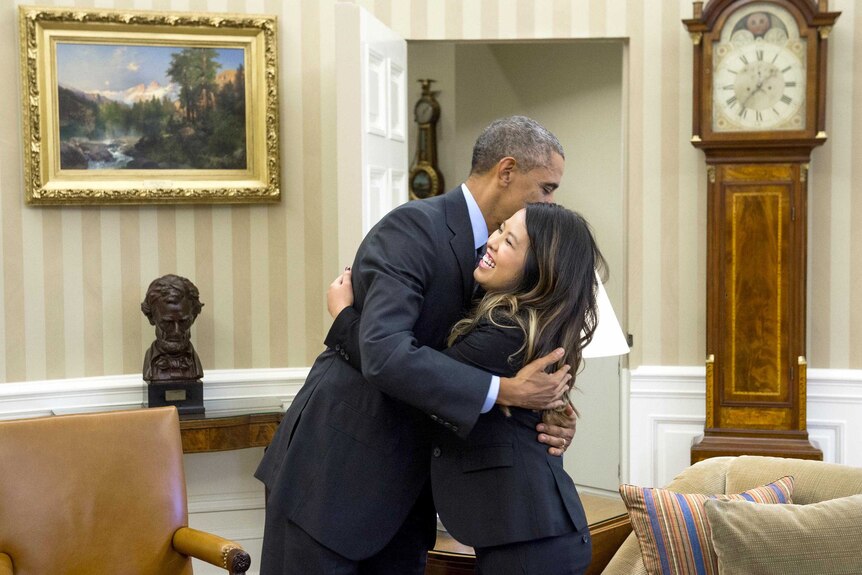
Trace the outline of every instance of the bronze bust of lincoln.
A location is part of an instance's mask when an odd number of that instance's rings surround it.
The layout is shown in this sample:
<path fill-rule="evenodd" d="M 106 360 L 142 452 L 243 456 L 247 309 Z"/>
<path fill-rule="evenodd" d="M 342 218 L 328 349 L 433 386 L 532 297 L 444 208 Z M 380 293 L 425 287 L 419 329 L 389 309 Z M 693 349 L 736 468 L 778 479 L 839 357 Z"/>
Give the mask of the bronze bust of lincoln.
<path fill-rule="evenodd" d="M 143 365 L 143 379 L 148 382 L 191 381 L 200 380 L 203 376 L 202 364 L 190 340 L 190 328 L 203 307 L 200 301 L 198 289 L 189 279 L 172 274 L 168 274 L 154 280 L 150 285 L 140 309 L 155 328 L 156 338 L 146 353 Z"/>

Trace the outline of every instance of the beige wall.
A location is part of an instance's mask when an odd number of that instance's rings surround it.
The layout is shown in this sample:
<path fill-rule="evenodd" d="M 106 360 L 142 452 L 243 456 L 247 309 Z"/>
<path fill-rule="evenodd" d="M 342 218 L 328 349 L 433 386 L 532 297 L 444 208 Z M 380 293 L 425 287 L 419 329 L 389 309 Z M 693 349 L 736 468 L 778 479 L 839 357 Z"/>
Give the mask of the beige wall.
<path fill-rule="evenodd" d="M 0 94 L 0 288 L 0 382 L 139 372 L 142 355 L 154 334 L 137 308 L 149 281 L 164 272 L 188 275 L 200 288 L 206 308 L 193 329 L 196 346 L 206 369 L 307 366 L 320 348 L 326 322 L 322 291 L 338 269 L 335 188 L 334 0 L 46 0 L 39 4 L 85 7 L 269 13 L 279 15 L 283 201 L 278 206 L 119 208 L 29 208 L 23 206 L 19 96 L 15 1 L 0 6 L 0 73 L 8 85 Z M 705 178 L 702 154 L 689 145 L 691 108 L 691 44 L 679 20 L 692 14 L 688 0 L 365 0 L 360 3 L 407 39 L 628 38 L 627 78 L 630 106 L 627 114 L 628 248 L 628 326 L 638 342 L 629 365 L 695 365 L 703 362 Z M 862 112 L 853 113 L 862 94 L 862 42 L 853 31 L 862 28 L 862 12 L 852 0 L 831 0 L 830 8 L 844 12 L 830 38 L 829 141 L 813 155 L 810 203 L 809 356 L 811 367 L 862 368 L 862 306 L 850 304 L 862 300 Z"/>

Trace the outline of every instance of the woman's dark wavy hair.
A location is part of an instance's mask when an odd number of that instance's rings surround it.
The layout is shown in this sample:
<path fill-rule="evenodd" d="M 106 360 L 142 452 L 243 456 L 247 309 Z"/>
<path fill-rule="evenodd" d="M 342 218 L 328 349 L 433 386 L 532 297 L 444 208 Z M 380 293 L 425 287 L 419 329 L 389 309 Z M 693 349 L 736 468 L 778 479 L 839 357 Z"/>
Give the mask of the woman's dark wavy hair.
<path fill-rule="evenodd" d="M 510 359 L 522 366 L 562 346 L 566 351 L 565 356 L 548 370 L 555 370 L 567 363 L 573 367 L 572 389 L 582 362 L 581 349 L 592 340 L 597 321 L 597 273 L 604 281 L 607 265 L 597 246 L 590 226 L 582 216 L 557 204 L 534 203 L 526 205 L 526 226 L 530 244 L 520 282 L 511 291 L 487 293 L 472 314 L 453 326 L 450 344 L 473 329 L 480 320 L 487 318 L 493 323 L 505 327 L 516 323 L 525 333 L 525 345 Z M 553 412 L 544 412 L 543 419 L 548 423 L 560 424 L 562 418 Z M 564 400 L 571 404 L 568 393 Z"/>

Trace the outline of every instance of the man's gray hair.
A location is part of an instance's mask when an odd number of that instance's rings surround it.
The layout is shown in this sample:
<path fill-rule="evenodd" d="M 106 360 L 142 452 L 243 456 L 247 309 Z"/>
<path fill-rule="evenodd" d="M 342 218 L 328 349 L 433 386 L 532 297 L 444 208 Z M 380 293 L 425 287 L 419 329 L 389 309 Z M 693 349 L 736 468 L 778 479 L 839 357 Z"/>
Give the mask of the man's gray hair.
<path fill-rule="evenodd" d="M 509 156 L 515 159 L 521 171 L 529 171 L 538 167 L 546 167 L 550 165 L 552 154 L 556 153 L 564 158 L 563 149 L 558 139 L 548 130 L 535 121 L 525 116 L 512 116 L 496 120 L 489 125 L 478 138 L 473 149 L 471 174 L 483 174 L 494 166 L 503 158 Z"/>

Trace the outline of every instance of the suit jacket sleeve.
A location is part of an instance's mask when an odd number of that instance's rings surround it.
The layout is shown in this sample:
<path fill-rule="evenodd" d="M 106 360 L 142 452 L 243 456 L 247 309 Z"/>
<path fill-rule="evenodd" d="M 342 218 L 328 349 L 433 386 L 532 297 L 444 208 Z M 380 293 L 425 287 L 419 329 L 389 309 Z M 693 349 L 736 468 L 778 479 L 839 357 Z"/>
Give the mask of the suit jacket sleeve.
<path fill-rule="evenodd" d="M 503 377 L 510 377 L 516 374 L 522 365 L 524 337 L 523 331 L 516 325 L 509 323 L 493 324 L 487 320 L 482 320 L 473 330 L 442 352 L 448 356 L 462 363 L 468 364 L 489 373 Z M 358 343 L 360 314 L 354 307 L 349 306 L 343 309 L 336 318 L 326 338 L 325 344 L 334 349 L 357 371 L 361 371 L 361 354 Z"/>
<path fill-rule="evenodd" d="M 359 347 L 359 337 L 360 314 L 353 306 L 348 306 L 341 311 L 334 321 L 324 340 L 325 345 L 334 350 L 357 371 L 361 372 L 361 353 Z"/>
<path fill-rule="evenodd" d="M 521 348 L 524 343 L 524 334 L 520 327 L 510 322 L 501 322 L 493 323 L 488 320 L 481 320 L 474 329 L 444 351 L 447 355 L 459 361 L 502 377 L 510 377 L 517 373 L 522 364 L 523 354 Z"/>
<path fill-rule="evenodd" d="M 419 345 L 413 333 L 414 327 L 423 310 L 424 289 L 434 281 L 436 259 L 441 257 L 441 250 L 450 250 L 448 239 L 439 236 L 441 225 L 420 210 L 407 208 L 394 211 L 387 215 L 366 239 L 354 265 L 354 289 L 358 305 L 362 299 L 362 310 L 344 311 L 339 315 L 326 338 L 327 345 L 343 349 L 342 357 L 353 365 L 360 364 L 365 378 L 389 396 L 420 409 L 462 437 L 467 436 L 478 418 L 490 385 L 490 374 L 455 360 L 430 347 Z"/>

